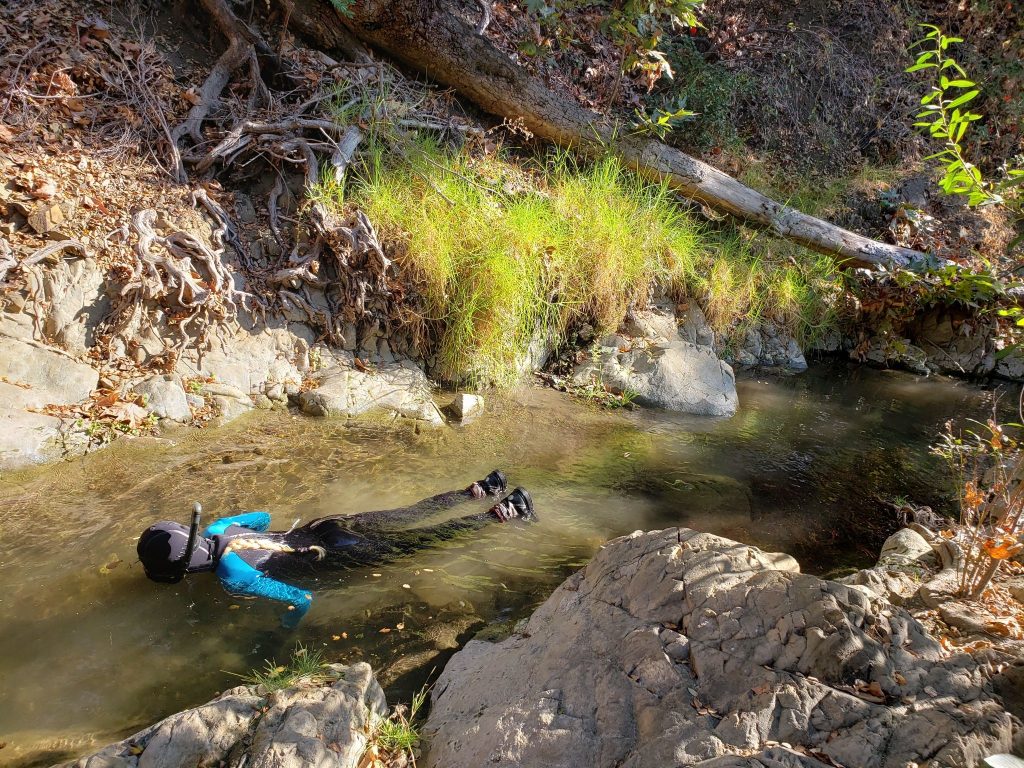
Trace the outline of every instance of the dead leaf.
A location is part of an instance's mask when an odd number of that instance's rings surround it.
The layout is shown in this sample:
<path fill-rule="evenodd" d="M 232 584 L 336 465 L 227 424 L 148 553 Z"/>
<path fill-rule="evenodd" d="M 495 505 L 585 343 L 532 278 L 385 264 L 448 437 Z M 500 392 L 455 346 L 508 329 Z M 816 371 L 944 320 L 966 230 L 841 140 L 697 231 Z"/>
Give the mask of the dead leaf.
<path fill-rule="evenodd" d="M 46 179 L 40 181 L 31 188 L 30 193 L 35 198 L 44 200 L 53 198 L 57 194 L 58 190 L 56 183 L 52 180 Z"/>

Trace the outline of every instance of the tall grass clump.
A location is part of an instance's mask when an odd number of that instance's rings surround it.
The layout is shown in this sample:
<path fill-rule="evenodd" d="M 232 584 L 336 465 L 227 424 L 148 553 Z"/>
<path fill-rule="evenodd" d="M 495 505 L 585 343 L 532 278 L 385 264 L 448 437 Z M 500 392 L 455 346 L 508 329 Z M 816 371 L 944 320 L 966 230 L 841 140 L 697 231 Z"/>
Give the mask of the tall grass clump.
<path fill-rule="evenodd" d="M 423 299 L 423 309 L 438 358 L 438 374 L 450 380 L 509 384 L 518 377 L 524 353 L 537 335 L 555 341 L 574 327 L 590 322 L 599 332 L 614 330 L 630 306 L 642 307 L 655 280 L 679 296 L 690 295 L 709 305 L 716 329 L 729 332 L 758 305 L 797 323 L 805 322 L 814 288 L 801 273 L 782 272 L 756 261 L 735 245 L 711 237 L 680 207 L 668 186 L 644 181 L 611 157 L 583 165 L 563 151 L 531 163 L 514 162 L 501 152 L 481 157 L 448 150 L 422 136 L 413 141 L 405 140 L 399 152 L 374 142 L 341 199 L 339 189 L 322 188 L 319 194 L 338 205 L 356 204 L 367 213 Z"/>

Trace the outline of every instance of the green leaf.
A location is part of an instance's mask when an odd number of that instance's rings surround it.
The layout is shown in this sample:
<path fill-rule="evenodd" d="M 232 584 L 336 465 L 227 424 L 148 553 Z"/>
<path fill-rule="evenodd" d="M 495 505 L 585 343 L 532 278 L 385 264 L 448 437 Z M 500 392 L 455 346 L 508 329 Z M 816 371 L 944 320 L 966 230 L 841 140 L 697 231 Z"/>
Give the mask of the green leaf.
<path fill-rule="evenodd" d="M 948 81 L 946 85 L 942 86 L 945 88 L 952 87 L 966 88 L 969 87 L 973 87 L 977 84 L 972 81 L 965 79 L 955 79 L 957 80 Z"/>
<path fill-rule="evenodd" d="M 934 90 L 922 96 L 920 103 L 923 104 L 928 104 L 932 101 L 937 97 L 941 95 L 941 91 Z"/>
<path fill-rule="evenodd" d="M 979 95 L 980 91 L 978 90 L 973 90 L 960 96 L 948 104 L 946 108 L 953 108 L 969 102 Z"/>
<path fill-rule="evenodd" d="M 930 68 L 933 68 L 937 65 L 929 63 L 922 63 L 913 65 L 905 70 L 907 73 L 911 73 Z"/>

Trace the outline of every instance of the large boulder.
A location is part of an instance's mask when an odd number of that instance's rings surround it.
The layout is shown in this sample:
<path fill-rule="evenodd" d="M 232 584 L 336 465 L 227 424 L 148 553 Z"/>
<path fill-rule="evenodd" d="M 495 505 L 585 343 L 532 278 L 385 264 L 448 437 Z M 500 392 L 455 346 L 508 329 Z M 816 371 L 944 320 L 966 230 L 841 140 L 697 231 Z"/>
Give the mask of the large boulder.
<path fill-rule="evenodd" d="M 793 559 L 689 529 L 671 529 L 616 539 L 558 589 L 515 635 L 498 644 L 473 641 L 452 658 L 435 686 L 432 710 L 426 726 L 430 747 L 423 764 L 435 768 L 540 765 L 638 768 L 688 765 L 769 767 L 846 765 L 861 768 L 920 765 L 972 766 L 988 753 L 1008 751 L 1015 723 L 989 688 L 977 663 L 967 654 L 949 657 L 911 615 L 866 590 L 799 573 Z"/>
<path fill-rule="evenodd" d="M 63 443 L 65 430 L 61 419 L 39 412 L 48 405 L 65 405 L 85 400 L 97 386 L 99 375 L 93 368 L 34 342 L 0 335 L 0 467 L 7 469 L 57 458 L 68 448 Z"/>
<path fill-rule="evenodd" d="M 304 413 L 315 416 L 358 416 L 374 410 L 379 410 L 422 421 L 433 426 L 444 425 L 444 419 L 433 400 L 430 384 L 422 370 L 409 361 L 381 367 L 373 371 L 340 366 L 332 368 L 314 380 L 316 386 L 300 393 L 299 404 Z"/>
<path fill-rule="evenodd" d="M 117 743 L 67 764 L 63 768 L 177 768 L 228 764 L 253 768 L 356 767 L 366 747 L 372 719 L 386 714 L 385 697 L 368 664 L 357 663 L 347 667 L 333 667 L 337 680 L 330 685 L 306 683 L 268 694 L 253 686 L 235 687 L 203 706 L 177 713 Z"/>
<path fill-rule="evenodd" d="M 110 302 L 104 290 L 105 272 L 93 258 L 60 260 L 57 265 L 39 273 L 32 272 L 30 278 L 34 286 L 34 294 L 41 297 L 44 303 L 36 309 L 43 318 L 43 329 L 47 337 L 76 356 L 85 355 L 94 343 L 97 327 L 110 312 Z"/>
<path fill-rule="evenodd" d="M 732 369 L 718 358 L 712 346 L 713 334 L 703 329 L 690 312 L 679 318 L 672 306 L 656 304 L 650 309 L 633 313 L 616 334 L 602 340 L 589 361 L 576 367 L 571 382 L 578 387 L 597 384 L 618 394 L 629 392 L 640 405 L 708 416 L 729 416 L 736 412 L 738 401 Z"/>

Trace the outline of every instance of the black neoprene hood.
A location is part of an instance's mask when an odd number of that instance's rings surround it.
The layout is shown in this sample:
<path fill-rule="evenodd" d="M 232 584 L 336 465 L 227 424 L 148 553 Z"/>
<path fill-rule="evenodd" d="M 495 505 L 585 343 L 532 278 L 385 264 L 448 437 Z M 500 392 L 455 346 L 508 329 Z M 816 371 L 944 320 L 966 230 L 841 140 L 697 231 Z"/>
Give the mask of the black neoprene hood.
<path fill-rule="evenodd" d="M 140 536 L 137 548 L 137 553 L 147 576 L 152 580 L 164 583 L 176 583 L 182 579 L 186 571 L 193 572 L 212 569 L 214 549 L 211 542 L 202 537 L 197 537 L 190 560 L 184 569 L 182 560 L 188 543 L 189 528 L 173 521 L 160 521 L 149 528 Z"/>

